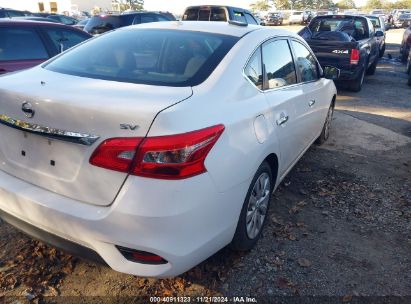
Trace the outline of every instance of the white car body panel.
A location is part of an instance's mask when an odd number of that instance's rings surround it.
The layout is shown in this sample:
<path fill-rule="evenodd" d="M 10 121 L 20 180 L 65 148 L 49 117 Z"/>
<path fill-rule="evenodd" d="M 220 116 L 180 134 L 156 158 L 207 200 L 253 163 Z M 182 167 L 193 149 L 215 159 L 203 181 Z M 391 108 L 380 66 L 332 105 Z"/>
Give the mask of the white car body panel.
<path fill-rule="evenodd" d="M 232 240 L 247 191 L 256 170 L 267 157 L 275 155 L 279 163 L 275 187 L 320 134 L 329 107 L 337 92 L 333 82 L 322 78 L 315 82 L 295 85 L 266 92 L 258 90 L 243 74 L 243 70 L 254 50 L 267 39 L 275 37 L 291 37 L 303 41 L 298 36 L 289 32 L 258 27 L 240 27 L 217 22 L 160 22 L 141 25 L 137 28 L 160 28 L 215 32 L 243 36 L 204 82 L 192 88 L 158 87 L 86 79 L 76 82 L 76 77 L 53 73 L 53 78 L 47 79 L 47 86 L 35 89 L 40 101 L 50 95 L 65 103 L 53 105 L 54 98 L 44 114 L 41 102 L 36 120 L 40 124 L 54 124 L 66 129 L 77 129 L 102 136 L 97 143 L 82 150 L 81 172 L 95 171 L 93 176 L 103 179 L 109 190 L 102 195 L 103 189 L 84 186 L 71 177 L 72 185 L 78 187 L 78 194 L 43 185 L 30 174 L 10 165 L 11 161 L 0 146 L 0 210 L 43 230 L 94 250 L 115 270 L 142 276 L 168 277 L 177 275 L 191 268 L 228 244 Z M 182 180 L 164 180 L 134 176 L 91 166 L 87 161 L 98 144 L 107 137 L 130 136 L 157 136 L 183 133 L 223 123 L 226 128 L 205 160 L 206 173 Z M 39 67 L 8 78 L 0 78 L 0 99 L 1 111 L 24 120 L 24 114 L 19 110 L 21 99 L 32 95 L 37 84 L 50 73 Z M 154 253 L 169 261 L 163 265 L 147 265 L 128 261 L 117 249 L 116 245 Z M 120 130 L 119 123 L 137 123 L 141 127 L 135 132 Z M 283 111 L 291 118 L 285 125 L 278 126 L 276 121 Z M 23 89 L 14 82 L 33 77 L 37 78 Z M 22 135 L 17 139 L 19 131 L 13 129 L 17 138 L 10 145 L 19 147 Z M 0 125 L 0 136 L 9 132 L 8 127 Z M 95 121 L 91 117 L 104 117 L 104 123 Z M 135 95 L 142 99 L 141 104 L 135 102 Z M 59 86 L 57 80 L 64 81 L 66 87 Z M 313 98 L 316 102 L 311 108 L 308 104 Z M 109 198 L 115 201 L 107 207 Z M 101 99 L 105 101 L 104 107 L 100 107 Z M 53 184 L 59 179 L 52 176 Z M 75 115 L 65 115 L 72 110 Z M 15 109 L 10 105 L 14 99 Z"/>

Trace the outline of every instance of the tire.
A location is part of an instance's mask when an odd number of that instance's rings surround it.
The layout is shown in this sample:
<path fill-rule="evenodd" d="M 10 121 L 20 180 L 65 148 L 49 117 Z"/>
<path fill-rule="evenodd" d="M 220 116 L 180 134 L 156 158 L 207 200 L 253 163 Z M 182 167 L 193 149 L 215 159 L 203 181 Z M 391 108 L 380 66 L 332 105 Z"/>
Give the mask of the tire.
<path fill-rule="evenodd" d="M 355 79 L 350 82 L 348 87 L 350 91 L 357 92 L 361 91 L 363 84 L 365 76 L 365 67 L 364 67 L 361 72 L 359 76 Z"/>
<path fill-rule="evenodd" d="M 230 245 L 232 249 L 240 251 L 246 251 L 252 249 L 255 245 L 260 237 L 268 214 L 268 210 L 272 199 L 272 194 L 274 183 L 271 169 L 268 163 L 265 160 L 258 169 L 253 179 L 246 195 L 233 239 Z M 247 225 L 247 216 L 249 220 Z"/>
<path fill-rule="evenodd" d="M 378 62 L 378 57 L 377 57 L 369 68 L 367 69 L 366 74 L 369 75 L 374 75 L 375 73 Z"/>
<path fill-rule="evenodd" d="M 334 111 L 334 103 L 333 101 L 329 108 L 327 114 L 320 136 L 316 139 L 315 143 L 318 145 L 321 145 L 328 140 L 329 136 L 330 129 Z"/>
<path fill-rule="evenodd" d="M 386 46 L 385 43 L 383 47 L 379 52 L 379 56 L 380 58 L 383 57 L 383 56 L 385 52 Z"/>
<path fill-rule="evenodd" d="M 407 61 L 408 55 L 408 54 L 404 52 L 402 53 L 401 54 L 400 58 L 401 62 L 405 63 Z"/>

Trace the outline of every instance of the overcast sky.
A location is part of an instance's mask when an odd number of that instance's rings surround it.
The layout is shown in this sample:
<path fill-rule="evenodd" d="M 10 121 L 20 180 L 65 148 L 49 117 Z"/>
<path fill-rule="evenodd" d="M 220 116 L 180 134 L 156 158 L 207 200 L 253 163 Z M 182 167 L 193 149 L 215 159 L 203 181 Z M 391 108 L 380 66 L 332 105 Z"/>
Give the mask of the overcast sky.
<path fill-rule="evenodd" d="M 230 5 L 245 8 L 249 8 L 250 3 L 256 2 L 256 0 L 202 0 L 204 1 L 198 0 L 170 0 L 166 1 L 162 0 L 145 0 L 144 5 L 145 10 L 156 10 L 169 11 L 176 14 L 183 14 L 184 8 L 191 5 L 206 4 Z M 355 0 L 357 5 L 363 5 L 366 0 Z"/>

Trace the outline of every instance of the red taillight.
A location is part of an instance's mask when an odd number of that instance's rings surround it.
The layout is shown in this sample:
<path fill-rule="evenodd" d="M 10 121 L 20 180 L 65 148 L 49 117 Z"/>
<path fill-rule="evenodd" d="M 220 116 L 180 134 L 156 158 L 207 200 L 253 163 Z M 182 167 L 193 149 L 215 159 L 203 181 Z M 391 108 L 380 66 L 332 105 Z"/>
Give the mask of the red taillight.
<path fill-rule="evenodd" d="M 206 172 L 204 162 L 206 157 L 224 130 L 224 125 L 215 126 L 187 133 L 167 136 L 149 137 L 144 139 L 136 138 L 109 139 L 102 143 L 93 154 L 90 160 L 90 164 L 105 168 L 129 173 L 135 175 L 154 178 L 167 179 L 181 179 L 186 178 Z"/>
<path fill-rule="evenodd" d="M 350 60 L 350 64 L 356 65 L 357 64 L 358 64 L 360 58 L 360 54 L 359 50 L 355 49 L 352 49 L 351 51 Z"/>
<path fill-rule="evenodd" d="M 104 168 L 122 172 L 128 172 L 131 164 L 134 158 L 135 152 L 138 145 L 139 145 L 143 138 L 113 138 L 104 141 L 99 147 L 95 150 L 90 159 L 90 163 L 93 165 Z"/>

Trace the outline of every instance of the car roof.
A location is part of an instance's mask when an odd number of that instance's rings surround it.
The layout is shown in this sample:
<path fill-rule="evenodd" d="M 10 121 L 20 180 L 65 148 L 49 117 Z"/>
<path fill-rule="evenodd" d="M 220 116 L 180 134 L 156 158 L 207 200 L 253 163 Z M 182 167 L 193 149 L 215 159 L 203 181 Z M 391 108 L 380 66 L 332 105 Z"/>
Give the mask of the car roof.
<path fill-rule="evenodd" d="M 256 25 L 246 25 L 248 24 L 238 25 L 231 24 L 228 22 L 220 22 L 198 21 L 166 21 L 164 22 L 157 22 L 147 23 L 136 25 L 131 26 L 118 29 L 119 30 L 126 30 L 132 28 L 158 29 L 173 30 L 191 31 L 200 32 L 213 33 L 241 37 L 245 35 L 250 32 L 261 29 L 263 27 Z"/>
<path fill-rule="evenodd" d="M 86 32 L 85 32 L 74 27 L 70 26 L 60 23 L 56 23 L 52 21 L 51 22 L 45 21 L 36 21 L 24 19 L 20 19 L 12 18 L 11 19 L 7 18 L 0 18 L 0 26 L 6 25 L 19 26 L 40 26 L 57 27 L 71 29 L 76 31 L 80 31 L 80 32 L 90 36 L 91 38 L 91 35 Z"/>
<path fill-rule="evenodd" d="M 248 12 L 250 10 L 238 7 L 223 5 L 194 5 L 186 7 L 185 11 L 189 9 L 204 8 L 209 8 L 207 7 L 214 8 L 219 8 L 223 7 L 224 8 Z"/>

